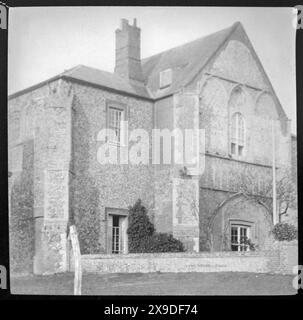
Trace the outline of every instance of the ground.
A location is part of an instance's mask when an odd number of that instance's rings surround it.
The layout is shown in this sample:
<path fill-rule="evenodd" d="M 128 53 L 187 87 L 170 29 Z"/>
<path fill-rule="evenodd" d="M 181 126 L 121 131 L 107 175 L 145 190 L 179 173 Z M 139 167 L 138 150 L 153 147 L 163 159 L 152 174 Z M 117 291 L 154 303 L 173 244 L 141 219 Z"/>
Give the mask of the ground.
<path fill-rule="evenodd" d="M 296 294 L 296 290 L 292 286 L 293 276 L 281 275 L 229 272 L 223 273 L 157 273 L 143 274 L 139 273 L 135 274 L 104 274 L 100 275 L 92 274 L 83 274 L 82 293 L 84 295 L 292 295 Z M 73 295 L 73 273 L 60 274 L 47 276 L 22 276 L 11 278 L 11 294 L 33 294 L 56 295 Z"/>

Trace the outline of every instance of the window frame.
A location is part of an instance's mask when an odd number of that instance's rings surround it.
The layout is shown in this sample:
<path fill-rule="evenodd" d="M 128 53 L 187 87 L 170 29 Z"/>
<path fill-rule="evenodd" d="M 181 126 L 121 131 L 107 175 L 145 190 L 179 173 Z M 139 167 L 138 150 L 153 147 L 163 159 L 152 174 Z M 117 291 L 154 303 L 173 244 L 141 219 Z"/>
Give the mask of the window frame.
<path fill-rule="evenodd" d="M 106 240 L 106 253 L 109 254 L 124 254 L 128 253 L 128 238 L 127 231 L 124 235 L 122 232 L 122 223 L 120 227 L 120 224 L 118 228 L 119 229 L 114 229 L 119 231 L 119 248 L 118 252 L 113 252 L 113 235 L 114 227 L 113 222 L 114 216 L 118 217 L 119 219 L 119 224 L 123 222 L 120 220 L 121 218 L 129 220 L 128 219 L 129 215 L 128 209 L 119 208 L 107 207 L 105 209 L 105 221 L 104 219 L 106 226 L 105 230 Z M 109 220 L 111 216 L 112 222 L 110 230 L 109 228 Z"/>
<path fill-rule="evenodd" d="M 240 252 L 245 252 L 250 251 L 249 246 L 247 245 L 242 244 L 238 243 L 234 245 L 240 246 L 238 248 L 238 250 L 232 250 L 232 229 L 233 227 L 237 227 L 238 229 L 238 240 L 242 240 L 240 239 L 241 235 L 241 230 L 239 234 L 239 229 L 241 228 L 245 228 L 247 231 L 246 236 L 249 240 L 250 239 L 254 238 L 255 230 L 255 224 L 251 221 L 247 221 L 235 219 L 231 219 L 230 221 L 229 219 L 229 243 L 230 249 L 231 251 Z M 241 250 L 241 247 L 245 247 L 247 249 L 245 250 Z"/>
<path fill-rule="evenodd" d="M 128 110 L 127 105 L 113 100 L 106 100 L 106 126 L 107 130 L 110 130 L 108 129 L 114 130 L 111 125 L 110 122 L 110 110 L 113 109 L 120 111 L 121 111 L 120 127 L 119 132 L 120 130 L 120 136 L 118 140 L 111 140 L 110 136 L 109 131 L 107 133 L 106 141 L 111 144 L 114 145 L 123 146 L 127 145 L 127 129 L 121 125 L 122 120 L 123 122 L 128 121 L 129 116 L 128 115 Z"/>

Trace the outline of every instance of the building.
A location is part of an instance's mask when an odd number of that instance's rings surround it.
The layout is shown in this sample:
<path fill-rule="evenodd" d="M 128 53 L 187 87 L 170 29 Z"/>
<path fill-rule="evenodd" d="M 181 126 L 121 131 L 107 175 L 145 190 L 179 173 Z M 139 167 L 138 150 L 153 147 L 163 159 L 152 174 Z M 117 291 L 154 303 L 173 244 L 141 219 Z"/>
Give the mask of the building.
<path fill-rule="evenodd" d="M 291 143 L 290 124 L 255 51 L 241 23 L 237 22 L 228 28 L 186 44 L 141 60 L 140 47 L 140 29 L 123 18 L 121 27 L 116 30 L 116 66 L 113 74 L 81 65 L 48 80 L 9 96 L 9 169 L 13 174 L 10 180 L 11 215 L 18 211 L 27 212 L 33 222 L 26 233 L 32 236 L 22 240 L 24 253 L 33 259 L 34 272 L 41 273 L 66 270 L 67 246 L 66 233 L 69 217 L 75 217 L 90 230 L 90 237 L 96 240 L 88 251 L 92 253 L 127 253 L 127 208 L 141 198 L 158 232 L 169 232 L 183 242 L 189 251 L 218 250 L 247 250 L 247 245 L 239 242 L 243 237 L 247 237 L 261 248 L 265 245 L 273 220 L 270 197 L 265 192 L 272 180 L 273 145 L 278 175 L 291 166 Z M 204 149 L 198 154 L 203 171 L 172 162 L 129 164 L 99 164 L 98 155 L 101 145 L 99 131 L 109 127 L 116 133 L 107 139 L 115 146 L 119 145 L 120 157 L 128 150 L 127 139 L 120 120 L 127 120 L 129 131 L 144 129 L 151 138 L 153 129 L 181 129 L 205 129 Z M 154 146 L 150 143 L 147 148 L 150 158 Z M 256 200 L 257 194 L 263 194 L 264 201 Z"/>

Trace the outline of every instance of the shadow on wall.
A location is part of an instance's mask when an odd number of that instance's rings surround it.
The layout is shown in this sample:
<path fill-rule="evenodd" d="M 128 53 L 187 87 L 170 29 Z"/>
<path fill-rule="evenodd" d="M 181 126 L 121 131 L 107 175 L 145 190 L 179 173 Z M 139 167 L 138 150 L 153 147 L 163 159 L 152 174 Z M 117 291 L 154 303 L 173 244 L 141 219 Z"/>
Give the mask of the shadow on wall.
<path fill-rule="evenodd" d="M 70 217 L 71 221 L 75 222 L 79 236 L 81 254 L 88 254 L 99 253 L 103 251 L 100 244 L 100 211 L 98 210 L 99 202 L 99 192 L 95 184 L 95 179 L 89 174 L 89 165 L 90 127 L 88 119 L 78 98 L 75 95 L 72 106 L 72 143 L 71 184 L 70 188 L 71 192 L 70 199 L 70 209 L 71 207 Z"/>
<path fill-rule="evenodd" d="M 33 140 L 29 140 L 23 143 L 22 162 L 22 171 L 14 174 L 17 176 L 9 178 L 14 180 L 11 189 L 11 199 L 9 226 L 9 237 L 10 259 L 10 271 L 13 273 L 18 273 L 27 274 L 33 272 L 34 242 L 34 218 L 33 214 L 34 206 L 33 181 L 34 175 L 34 144 Z"/>

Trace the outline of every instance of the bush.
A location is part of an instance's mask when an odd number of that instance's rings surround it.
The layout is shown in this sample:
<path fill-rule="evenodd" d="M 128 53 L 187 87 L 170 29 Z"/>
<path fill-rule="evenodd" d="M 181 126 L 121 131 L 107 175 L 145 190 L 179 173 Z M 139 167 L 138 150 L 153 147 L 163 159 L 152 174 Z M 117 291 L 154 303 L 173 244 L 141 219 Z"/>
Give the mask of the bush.
<path fill-rule="evenodd" d="M 184 248 L 182 242 L 179 240 L 174 238 L 171 234 L 163 233 L 155 233 L 151 238 L 151 243 L 150 252 L 183 252 Z"/>
<path fill-rule="evenodd" d="M 247 237 L 245 237 L 241 240 L 241 244 L 244 244 L 248 246 L 250 251 L 256 251 L 257 247 L 257 245 L 251 241 L 252 240 Z"/>
<path fill-rule="evenodd" d="M 150 221 L 148 216 L 146 208 L 141 204 L 141 199 L 138 199 L 134 206 L 129 208 L 128 228 L 127 232 L 128 234 L 129 252 L 145 252 L 147 243 L 149 241 L 149 237 L 153 235 L 154 231 L 154 226 Z"/>
<path fill-rule="evenodd" d="M 275 240 L 282 241 L 291 241 L 297 239 L 297 231 L 296 227 L 290 224 L 286 223 L 279 223 L 275 225 L 272 231 L 272 232 L 274 236 Z"/>
<path fill-rule="evenodd" d="M 150 221 L 147 212 L 146 208 L 142 204 L 140 198 L 134 206 L 129 208 L 129 226 L 127 231 L 128 235 L 129 251 L 131 253 L 142 253 L 165 252 L 183 252 L 184 248 L 182 242 L 174 238 L 172 235 L 164 233 L 156 233 L 154 226 Z"/>

